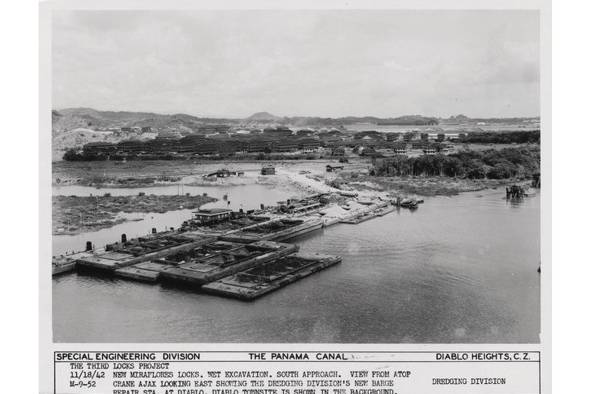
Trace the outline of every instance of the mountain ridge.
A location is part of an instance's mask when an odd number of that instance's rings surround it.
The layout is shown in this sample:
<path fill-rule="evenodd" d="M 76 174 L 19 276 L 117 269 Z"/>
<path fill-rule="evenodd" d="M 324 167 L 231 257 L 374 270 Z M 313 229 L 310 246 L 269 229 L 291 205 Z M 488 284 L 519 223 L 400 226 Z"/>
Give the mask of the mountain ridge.
<path fill-rule="evenodd" d="M 451 122 L 470 122 L 481 121 L 500 122 L 504 120 L 527 119 L 540 119 L 536 117 L 508 118 L 471 118 L 465 115 L 458 115 L 444 118 L 420 115 L 406 115 L 394 117 L 359 116 L 329 117 L 305 116 L 279 116 L 266 112 L 257 112 L 245 118 L 225 118 L 203 117 L 183 113 L 167 114 L 162 114 L 150 112 L 116 111 L 102 111 L 87 107 L 72 107 L 74 108 L 52 109 L 52 130 L 53 134 L 80 128 L 101 129 L 127 127 L 142 127 L 149 126 L 157 130 L 165 130 L 182 129 L 194 133 L 199 133 L 200 127 L 210 124 L 250 125 L 263 124 L 289 125 L 297 127 L 307 127 L 311 126 L 324 127 L 336 127 L 358 123 L 363 123 L 405 125 L 424 125 Z"/>

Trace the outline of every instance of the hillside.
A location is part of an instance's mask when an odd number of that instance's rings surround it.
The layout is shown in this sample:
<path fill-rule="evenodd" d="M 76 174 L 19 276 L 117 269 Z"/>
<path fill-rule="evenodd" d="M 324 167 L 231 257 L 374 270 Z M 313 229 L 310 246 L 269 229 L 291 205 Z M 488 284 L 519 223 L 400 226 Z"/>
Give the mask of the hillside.
<path fill-rule="evenodd" d="M 258 112 L 254 114 L 245 119 L 245 121 L 280 121 L 284 118 L 276 116 L 267 112 Z"/>
<path fill-rule="evenodd" d="M 379 125 L 436 125 L 439 123 L 438 119 L 431 117 L 427 117 L 420 115 L 408 115 L 395 118 L 391 118 L 383 120 L 380 120 L 376 123 Z"/>
<path fill-rule="evenodd" d="M 57 110 L 52 110 L 52 160 L 60 160 L 67 149 L 72 148 L 78 148 L 88 143 L 102 141 L 115 143 L 127 138 L 143 138 L 142 135 L 137 135 L 133 133 L 125 135 L 118 135 L 108 129 L 118 130 L 122 127 L 143 127 L 148 126 L 157 131 L 163 131 L 172 130 L 187 133 L 199 133 L 199 127 L 209 124 L 218 123 L 236 123 L 236 120 L 230 119 L 201 118 L 185 114 L 159 114 L 147 112 L 112 111 L 101 111 L 90 108 L 68 108 Z"/>
<path fill-rule="evenodd" d="M 104 132 L 99 132 L 85 128 L 80 127 L 72 130 L 62 132 L 54 135 L 52 139 L 52 160 L 61 160 L 67 149 L 74 147 L 80 147 L 87 143 L 103 141 L 108 142 L 115 142 L 118 140 L 113 137 L 112 133 Z"/>
<path fill-rule="evenodd" d="M 198 132 L 198 128 L 204 124 L 217 123 L 235 122 L 235 120 L 229 119 L 223 119 L 201 118 L 185 114 L 176 114 L 168 115 L 145 112 L 109 111 L 100 111 L 89 108 L 66 108 L 68 109 L 52 110 L 52 130 L 54 134 L 59 133 L 77 128 L 101 129 L 127 127 L 138 127 L 149 126 L 155 129 L 169 130 L 170 129 L 184 129 L 194 132 Z"/>
<path fill-rule="evenodd" d="M 86 143 L 99 141 L 118 142 L 123 139 L 148 137 L 146 135 L 131 133 L 121 134 L 117 132 L 121 127 L 150 127 L 154 132 L 171 131 L 178 131 L 184 134 L 195 134 L 212 132 L 200 128 L 205 125 L 220 124 L 240 126 L 264 127 L 268 125 L 283 125 L 295 128 L 319 128 L 323 127 L 338 128 L 358 123 L 364 123 L 382 125 L 422 125 L 449 124 L 477 124 L 477 122 L 498 123 L 508 121 L 508 119 L 472 119 L 464 115 L 459 115 L 445 119 L 440 119 L 418 115 L 408 115 L 395 118 L 382 118 L 370 116 L 359 117 L 351 116 L 335 118 L 302 116 L 288 117 L 277 116 L 267 112 L 258 112 L 244 119 L 216 118 L 208 118 L 179 113 L 175 114 L 160 114 L 148 112 L 108 111 L 101 111 L 90 108 L 67 108 L 58 110 L 52 110 L 52 126 L 53 154 L 54 160 L 60 160 L 64 152 L 69 148 L 81 147 Z M 515 118 L 509 120 L 514 121 L 528 122 L 527 118 Z M 528 118 L 535 120 L 540 118 Z"/>
<path fill-rule="evenodd" d="M 258 112 L 244 119 L 214 118 L 203 118 L 185 114 L 159 114 L 147 112 L 109 111 L 101 111 L 89 108 L 68 108 L 52 111 L 52 131 L 54 135 L 79 128 L 85 128 L 94 130 L 101 129 L 128 127 L 140 127 L 149 126 L 154 130 L 179 130 L 194 133 L 199 133 L 199 127 L 204 125 L 220 123 L 229 124 L 244 124 L 253 125 L 276 124 L 291 125 L 297 127 L 334 127 L 361 122 L 379 124 L 383 122 L 403 122 L 403 124 L 421 124 L 434 119 L 416 115 L 397 118 L 359 117 L 343 117 L 337 118 L 301 116 L 293 117 L 283 117 L 274 115 L 268 112 Z"/>

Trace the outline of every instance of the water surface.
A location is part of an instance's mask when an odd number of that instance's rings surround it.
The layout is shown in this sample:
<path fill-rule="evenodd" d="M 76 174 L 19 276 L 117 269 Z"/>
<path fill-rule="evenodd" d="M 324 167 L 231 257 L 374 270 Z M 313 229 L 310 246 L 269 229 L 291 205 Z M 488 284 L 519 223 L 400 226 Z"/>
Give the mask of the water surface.
<path fill-rule="evenodd" d="M 538 342 L 540 311 L 540 275 L 537 271 L 540 261 L 540 199 L 537 195 L 515 204 L 504 201 L 502 189 L 453 196 L 428 198 L 416 212 L 402 210 L 356 225 L 339 224 L 294 240 L 303 251 L 336 254 L 343 256 L 342 263 L 249 303 L 207 295 L 179 288 L 73 274 L 58 277 L 53 280 L 54 339 L 60 342 L 321 342 L 376 343 L 427 342 L 450 343 Z M 119 236 L 120 229 L 111 230 L 113 240 Z"/>
<path fill-rule="evenodd" d="M 274 205 L 278 202 L 294 196 L 294 192 L 286 189 L 276 188 L 271 188 L 258 184 L 250 184 L 237 186 L 197 186 L 177 185 L 155 186 L 136 188 L 99 188 L 87 186 L 72 185 L 64 186 L 53 186 L 53 195 L 75 195 L 79 196 L 102 195 L 109 192 L 112 196 L 121 196 L 136 195 L 140 192 L 158 195 L 174 195 L 188 193 L 195 195 L 207 194 L 218 199 L 217 201 L 203 205 L 202 208 L 223 207 L 235 210 L 243 209 L 247 210 L 260 208 L 260 204 L 269 205 Z M 195 210 L 183 209 L 162 213 L 147 213 L 121 214 L 120 216 L 131 220 L 108 228 L 86 233 L 71 235 L 57 235 L 53 237 L 52 254 L 56 255 L 83 250 L 87 241 L 91 241 L 96 247 L 101 247 L 107 244 L 118 240 L 121 234 L 126 234 L 128 239 L 150 233 L 152 228 L 162 231 L 171 228 L 178 228 L 182 222 L 192 217 Z"/>

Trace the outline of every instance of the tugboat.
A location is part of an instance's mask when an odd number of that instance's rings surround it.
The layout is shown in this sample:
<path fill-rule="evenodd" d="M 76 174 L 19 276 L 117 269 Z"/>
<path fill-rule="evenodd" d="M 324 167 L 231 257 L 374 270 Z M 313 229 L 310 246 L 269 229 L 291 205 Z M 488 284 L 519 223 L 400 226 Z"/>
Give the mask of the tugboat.
<path fill-rule="evenodd" d="M 520 185 L 513 185 L 509 187 L 506 187 L 506 198 L 507 200 L 512 199 L 522 199 L 522 198 L 527 196 L 526 188 Z"/>
<path fill-rule="evenodd" d="M 399 197 L 396 201 L 396 205 L 401 206 L 399 207 L 407 208 L 413 210 L 418 208 L 419 201 L 413 198 L 405 198 L 401 200 Z"/>

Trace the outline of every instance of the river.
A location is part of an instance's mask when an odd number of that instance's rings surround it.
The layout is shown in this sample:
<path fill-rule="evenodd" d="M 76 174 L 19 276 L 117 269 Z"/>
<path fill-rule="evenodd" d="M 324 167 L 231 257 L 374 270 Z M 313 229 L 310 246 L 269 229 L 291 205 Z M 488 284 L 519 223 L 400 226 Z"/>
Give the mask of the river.
<path fill-rule="evenodd" d="M 178 185 L 156 186 L 133 188 L 98 188 L 86 186 L 71 185 L 67 186 L 53 186 L 53 195 L 75 195 L 79 196 L 102 195 L 107 192 L 114 196 L 135 195 L 141 192 L 148 194 L 165 195 L 174 195 L 188 193 L 195 195 L 207 194 L 219 200 L 203 205 L 202 208 L 225 207 L 235 210 L 243 209 L 247 210 L 260 208 L 260 204 L 269 205 L 275 205 L 280 201 L 302 193 L 286 188 L 270 188 L 264 185 L 256 184 L 248 184 L 236 186 L 198 186 Z M 91 241 L 96 247 L 101 247 L 107 244 L 118 240 L 121 234 L 126 234 L 128 238 L 140 236 L 150 233 L 153 227 L 160 231 L 171 227 L 176 228 L 184 221 L 192 217 L 194 210 L 183 209 L 161 213 L 149 213 L 121 214 L 120 216 L 131 220 L 111 227 L 92 232 L 73 235 L 58 235 L 53 237 L 52 250 L 52 255 L 58 255 L 70 252 L 83 250 L 87 241 Z"/>
<path fill-rule="evenodd" d="M 342 255 L 342 263 L 249 303 L 202 294 L 184 289 L 73 273 L 53 279 L 53 319 L 54 339 L 58 342 L 294 342 L 379 343 L 514 343 L 537 342 L 540 323 L 540 275 L 537 271 L 540 261 L 540 196 L 529 197 L 518 203 L 506 202 L 503 189 L 462 194 L 458 196 L 427 198 L 417 211 L 402 210 L 356 225 L 339 224 L 290 241 L 300 245 L 302 251 Z M 151 227 L 176 226 L 190 211 L 177 211 L 150 219 L 158 222 L 130 222 L 91 234 L 54 237 L 54 252 L 82 248 L 85 239 L 94 238 L 97 243 L 116 240 L 124 230 L 129 236 L 148 232 Z M 223 188 L 234 199 L 239 195 L 243 204 L 255 205 L 262 197 L 268 203 L 287 198 L 287 192 L 258 185 Z"/>

